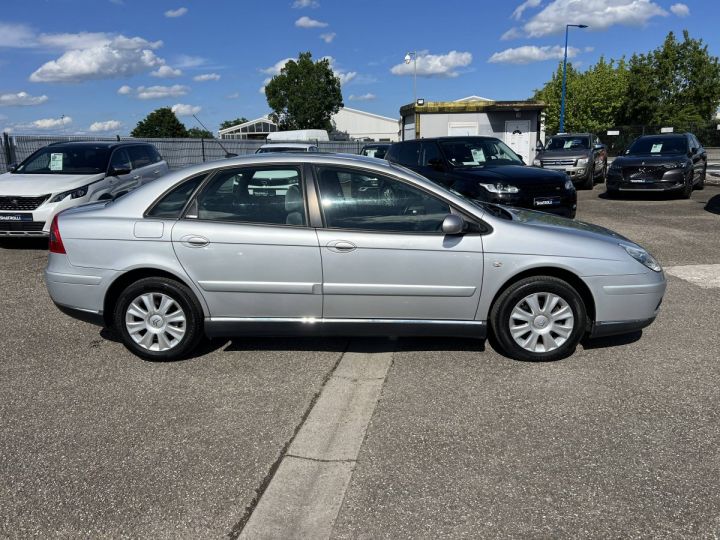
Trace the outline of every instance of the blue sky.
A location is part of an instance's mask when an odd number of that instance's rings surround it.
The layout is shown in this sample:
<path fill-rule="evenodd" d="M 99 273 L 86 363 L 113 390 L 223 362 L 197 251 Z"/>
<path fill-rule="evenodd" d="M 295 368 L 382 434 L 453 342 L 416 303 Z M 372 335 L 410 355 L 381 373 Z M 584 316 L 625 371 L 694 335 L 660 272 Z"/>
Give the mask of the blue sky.
<path fill-rule="evenodd" d="M 712 54 L 720 55 L 720 0 L 445 0 L 441 2 L 421 0 L 182 0 L 4 0 L 0 18 L 0 126 L 13 132 L 126 134 L 148 113 L 160 106 L 175 106 L 176 113 L 189 128 L 197 124 L 188 114 L 194 112 L 214 131 L 221 120 L 243 116 L 254 119 L 268 112 L 262 86 L 284 60 L 308 49 L 316 58 L 328 56 L 342 81 L 345 105 L 396 118 L 400 106 L 413 100 L 412 66 L 402 63 L 407 51 L 418 51 L 418 96 L 430 100 L 451 100 L 474 94 L 498 100 L 526 99 L 549 78 L 561 57 L 565 22 L 590 24 L 589 30 L 571 30 L 571 60 L 582 69 L 603 55 L 614 58 L 658 47 L 669 30 L 680 34 L 684 28 L 707 43 Z"/>

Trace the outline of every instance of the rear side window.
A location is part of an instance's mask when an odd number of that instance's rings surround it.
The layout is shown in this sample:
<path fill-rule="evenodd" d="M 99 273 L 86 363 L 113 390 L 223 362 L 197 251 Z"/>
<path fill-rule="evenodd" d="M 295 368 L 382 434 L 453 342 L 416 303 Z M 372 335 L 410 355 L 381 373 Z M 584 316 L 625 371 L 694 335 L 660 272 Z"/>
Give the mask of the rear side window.
<path fill-rule="evenodd" d="M 202 175 L 194 177 L 182 183 L 173 189 L 161 199 L 155 205 L 146 215 L 150 217 L 168 219 L 177 219 L 186 205 L 193 193 L 208 175 L 203 173 Z"/>
<path fill-rule="evenodd" d="M 163 159 L 159 152 L 154 146 L 150 145 L 146 147 L 149 154 L 153 163 L 157 163 L 163 160 Z"/>
<path fill-rule="evenodd" d="M 405 142 L 397 145 L 397 148 L 393 147 L 395 151 L 393 156 L 394 160 L 403 165 L 411 167 L 417 166 L 419 162 L 420 144 L 416 142 Z"/>
<path fill-rule="evenodd" d="M 147 146 L 134 146 L 129 148 L 130 157 L 132 161 L 133 169 L 141 168 L 149 165 L 154 162 L 154 157 L 150 155 L 150 152 Z"/>
<path fill-rule="evenodd" d="M 438 146 L 435 142 L 423 142 L 422 144 L 421 165 L 425 167 L 431 166 L 439 163 L 443 161 Z"/>

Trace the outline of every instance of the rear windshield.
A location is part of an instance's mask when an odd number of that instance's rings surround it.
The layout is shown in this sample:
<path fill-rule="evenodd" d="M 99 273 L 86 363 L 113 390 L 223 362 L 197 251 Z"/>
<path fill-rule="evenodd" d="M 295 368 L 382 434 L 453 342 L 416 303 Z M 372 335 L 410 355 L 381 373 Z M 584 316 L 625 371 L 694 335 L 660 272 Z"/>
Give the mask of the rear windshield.
<path fill-rule="evenodd" d="M 641 137 L 632 143 L 626 154 L 655 154 L 659 155 L 680 154 L 685 154 L 688 150 L 687 141 L 685 137 Z"/>
<path fill-rule="evenodd" d="M 587 150 L 590 148 L 589 143 L 590 145 L 589 137 L 556 137 L 551 138 L 547 143 L 546 148 L 548 150 L 567 150 L 572 149 Z"/>
<path fill-rule="evenodd" d="M 92 175 L 106 172 L 111 148 L 88 145 L 70 145 L 58 147 L 46 147 L 37 151 L 20 164 L 14 172 L 16 174 L 55 174 Z"/>

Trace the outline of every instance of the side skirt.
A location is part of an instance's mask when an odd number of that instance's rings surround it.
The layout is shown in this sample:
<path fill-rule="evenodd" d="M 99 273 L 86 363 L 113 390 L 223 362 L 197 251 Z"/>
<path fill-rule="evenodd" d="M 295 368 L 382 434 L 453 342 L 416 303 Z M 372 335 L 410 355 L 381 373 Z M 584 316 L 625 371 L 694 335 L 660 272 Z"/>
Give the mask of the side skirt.
<path fill-rule="evenodd" d="M 304 335 L 327 336 L 432 336 L 465 337 L 483 339 L 487 338 L 487 325 L 485 321 L 429 320 L 373 319 L 335 319 L 313 318 L 205 318 L 205 332 L 210 337 L 253 336 L 287 336 Z"/>

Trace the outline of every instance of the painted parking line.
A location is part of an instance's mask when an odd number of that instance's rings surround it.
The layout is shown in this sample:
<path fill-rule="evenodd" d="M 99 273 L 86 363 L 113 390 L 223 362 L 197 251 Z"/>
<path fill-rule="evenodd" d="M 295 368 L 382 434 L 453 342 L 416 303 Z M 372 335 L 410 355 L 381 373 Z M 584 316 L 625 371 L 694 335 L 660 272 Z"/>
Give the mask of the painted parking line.
<path fill-rule="evenodd" d="M 703 288 L 720 288 L 720 264 L 709 264 L 707 265 L 694 265 L 672 266 L 664 269 L 666 273 L 684 280 Z"/>
<path fill-rule="evenodd" d="M 366 350 L 362 352 L 346 352 L 322 391 L 317 401 L 290 446 L 239 537 L 245 539 L 284 538 L 309 538 L 318 539 L 329 538 L 351 478 L 366 431 L 380 396 L 386 376 L 392 362 L 392 352 L 374 352 Z"/>

